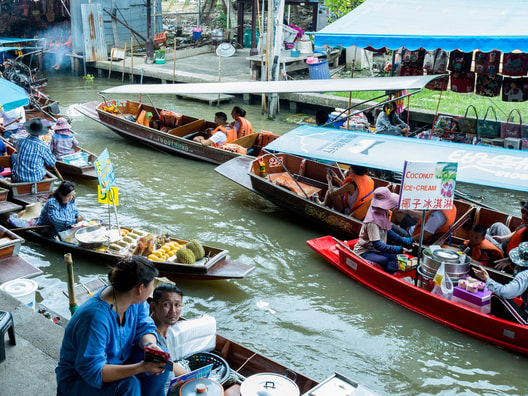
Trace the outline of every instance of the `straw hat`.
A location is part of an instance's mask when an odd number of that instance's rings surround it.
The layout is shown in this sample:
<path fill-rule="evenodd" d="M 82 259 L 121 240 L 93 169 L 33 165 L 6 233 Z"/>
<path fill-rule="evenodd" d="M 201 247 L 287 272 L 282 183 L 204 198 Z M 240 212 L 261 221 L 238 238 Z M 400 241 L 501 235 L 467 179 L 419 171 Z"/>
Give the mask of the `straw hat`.
<path fill-rule="evenodd" d="M 385 187 L 379 187 L 374 190 L 371 205 L 373 207 L 379 208 L 387 210 L 391 209 L 397 206 L 399 202 L 399 194 L 391 193 L 389 189 Z"/>
<path fill-rule="evenodd" d="M 509 253 L 510 260 L 516 265 L 522 267 L 528 267 L 528 242 L 521 242 L 517 248 L 512 249 Z"/>
<path fill-rule="evenodd" d="M 50 128 L 55 131 L 60 130 L 70 130 L 71 128 L 71 126 L 66 119 L 67 118 L 61 117 L 60 116 L 57 120 L 57 122 Z"/>
<path fill-rule="evenodd" d="M 35 202 L 37 203 L 28 204 L 23 211 L 19 212 L 18 215 L 19 219 L 29 220 L 40 216 L 40 213 L 43 207 L 43 205 L 39 202 Z"/>
<path fill-rule="evenodd" d="M 42 123 L 40 118 L 33 118 L 32 120 L 24 123 L 23 125 L 25 130 L 30 134 L 34 136 L 39 136 L 46 135 L 48 132 L 47 128 Z"/>

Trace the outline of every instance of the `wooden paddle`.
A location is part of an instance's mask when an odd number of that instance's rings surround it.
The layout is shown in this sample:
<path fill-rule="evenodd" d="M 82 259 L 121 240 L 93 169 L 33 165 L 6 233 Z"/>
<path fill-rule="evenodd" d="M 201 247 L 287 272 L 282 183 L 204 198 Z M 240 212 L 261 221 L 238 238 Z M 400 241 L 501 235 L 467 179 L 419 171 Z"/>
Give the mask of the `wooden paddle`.
<path fill-rule="evenodd" d="M 10 229 L 10 231 L 20 231 L 33 230 L 50 228 L 52 226 L 50 225 L 40 225 L 36 226 L 22 227 Z"/>
<path fill-rule="evenodd" d="M 67 278 L 68 295 L 69 301 L 69 307 L 71 315 L 75 313 L 78 308 L 78 304 L 76 299 L 74 283 L 73 266 L 72 256 L 71 253 L 66 253 L 64 256 L 65 266 L 66 264 Z"/>
<path fill-rule="evenodd" d="M 57 176 L 61 182 L 64 182 L 64 179 L 58 170 L 56 166 L 53 167 L 53 168 Z"/>

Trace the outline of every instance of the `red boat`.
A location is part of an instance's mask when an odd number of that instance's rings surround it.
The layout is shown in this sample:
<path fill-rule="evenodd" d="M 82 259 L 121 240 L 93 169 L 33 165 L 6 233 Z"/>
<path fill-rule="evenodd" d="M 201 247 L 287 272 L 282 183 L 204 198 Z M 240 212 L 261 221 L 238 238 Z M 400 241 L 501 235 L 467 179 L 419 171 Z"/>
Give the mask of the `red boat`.
<path fill-rule="evenodd" d="M 356 241 L 341 241 L 330 236 L 327 236 L 307 241 L 308 246 L 314 250 L 338 269 L 356 281 L 391 300 L 409 309 L 452 328 L 480 339 L 523 354 L 528 354 L 528 327 L 519 324 L 504 320 L 439 296 L 415 284 L 416 269 L 405 272 L 399 271 L 394 275 L 389 274 L 366 261 L 352 251 Z M 489 275 L 494 277 L 491 270 Z"/>

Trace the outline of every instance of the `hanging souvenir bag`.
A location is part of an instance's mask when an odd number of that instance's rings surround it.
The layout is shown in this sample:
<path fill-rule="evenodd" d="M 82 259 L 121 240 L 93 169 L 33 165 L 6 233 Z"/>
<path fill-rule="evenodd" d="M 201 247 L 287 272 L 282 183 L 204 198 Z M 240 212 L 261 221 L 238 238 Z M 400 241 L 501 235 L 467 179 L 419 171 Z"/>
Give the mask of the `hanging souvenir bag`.
<path fill-rule="evenodd" d="M 417 68 L 413 67 L 405 66 L 402 65 L 400 68 L 400 76 L 416 76 L 423 75 L 423 69 L 421 68 Z"/>
<path fill-rule="evenodd" d="M 503 67 L 502 74 L 510 76 L 523 76 L 527 74 L 528 68 L 528 54 L 522 53 L 505 53 L 503 59 Z"/>
<path fill-rule="evenodd" d="M 475 86 L 475 73 L 471 72 L 466 72 L 462 73 L 451 73 L 450 80 L 451 78 L 451 89 L 453 92 L 464 93 L 470 93 L 474 92 Z"/>
<path fill-rule="evenodd" d="M 526 77 L 517 78 L 511 77 L 504 77 L 502 85 L 502 100 L 508 102 L 522 102 L 528 99 L 528 78 Z"/>
<path fill-rule="evenodd" d="M 482 120 L 478 120 L 477 125 L 478 123 L 478 136 L 481 137 L 495 138 L 499 137 L 501 124 L 498 120 L 494 108 L 491 106 L 489 106 L 486 111 L 484 118 Z M 488 113 L 491 108 L 495 120 L 487 120 Z"/>
<path fill-rule="evenodd" d="M 500 138 L 522 138 L 522 127 L 523 129 L 521 113 L 516 109 L 512 109 L 507 118 L 506 122 L 501 123 L 500 134 Z M 513 120 L 512 112 L 516 112 L 519 116 L 519 124 L 509 122 Z"/>
<path fill-rule="evenodd" d="M 426 52 L 424 48 L 421 48 L 413 51 L 406 49 L 403 51 L 402 62 L 402 66 L 423 69 L 424 60 Z"/>
<path fill-rule="evenodd" d="M 493 97 L 499 96 L 501 90 L 503 77 L 500 75 L 490 75 L 478 74 L 476 84 L 475 93 L 482 96 Z"/>
<path fill-rule="evenodd" d="M 459 50 L 455 50 L 450 53 L 448 70 L 455 72 L 469 72 L 471 69 L 471 67 L 473 52 L 465 53 Z"/>
<path fill-rule="evenodd" d="M 486 53 L 477 51 L 475 55 L 475 72 L 478 74 L 494 75 L 498 73 L 499 69 L 501 52 L 497 50 Z"/>
<path fill-rule="evenodd" d="M 470 134 L 475 134 L 477 133 L 478 123 L 478 114 L 476 109 L 473 105 L 469 105 L 466 109 L 466 110 L 463 117 L 459 118 L 458 122 L 460 131 L 463 133 Z M 473 110 L 475 114 L 475 118 L 468 118 L 467 116 L 469 108 L 473 109 Z"/>
<path fill-rule="evenodd" d="M 439 49 L 438 49 L 436 54 L 435 59 L 433 70 L 434 72 L 438 73 L 442 72 L 446 72 L 448 63 L 448 54 L 445 50 Z"/>
<path fill-rule="evenodd" d="M 439 91 L 443 91 L 447 90 L 449 83 L 449 76 L 447 75 L 442 76 L 444 77 L 436 78 L 436 79 L 429 82 L 426 86 L 427 89 Z M 446 73 L 436 73 L 432 71 L 428 70 L 426 75 L 441 75 Z"/>

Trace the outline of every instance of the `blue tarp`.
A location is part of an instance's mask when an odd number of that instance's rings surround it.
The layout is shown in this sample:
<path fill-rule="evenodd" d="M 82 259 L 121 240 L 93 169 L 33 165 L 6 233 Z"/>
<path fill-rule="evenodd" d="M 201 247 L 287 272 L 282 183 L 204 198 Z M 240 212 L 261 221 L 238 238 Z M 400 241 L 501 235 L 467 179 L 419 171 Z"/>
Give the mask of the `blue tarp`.
<path fill-rule="evenodd" d="M 399 172 L 403 171 L 405 161 L 431 162 L 458 162 L 457 181 L 481 185 L 528 192 L 528 151 L 512 150 L 501 148 L 399 137 L 310 126 L 301 126 L 283 135 L 266 146 L 266 150 L 291 154 L 335 163 L 354 164 L 371 168 Z"/>
<path fill-rule="evenodd" d="M 12 82 L 2 78 L 0 78 L 0 106 L 2 106 L 5 111 L 7 111 L 23 106 L 27 105 L 29 102 L 29 98 L 27 92 L 21 87 Z"/>
<path fill-rule="evenodd" d="M 456 48 L 468 53 L 477 49 L 486 52 L 496 49 L 506 53 L 516 50 L 528 53 L 528 1 L 522 0 L 366 0 L 363 4 L 315 34 L 315 46 L 329 45 L 333 47 L 340 45 L 346 47 L 354 45 L 363 48 L 370 46 L 377 49 L 385 47 L 392 49 L 403 47 L 413 50 L 422 47 L 428 50 L 440 48 L 450 52 Z"/>

